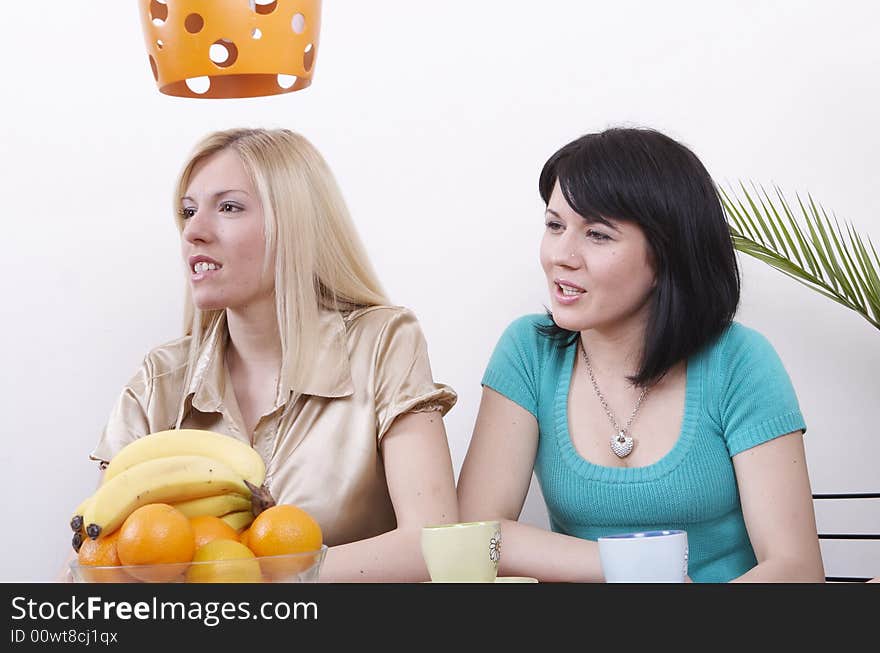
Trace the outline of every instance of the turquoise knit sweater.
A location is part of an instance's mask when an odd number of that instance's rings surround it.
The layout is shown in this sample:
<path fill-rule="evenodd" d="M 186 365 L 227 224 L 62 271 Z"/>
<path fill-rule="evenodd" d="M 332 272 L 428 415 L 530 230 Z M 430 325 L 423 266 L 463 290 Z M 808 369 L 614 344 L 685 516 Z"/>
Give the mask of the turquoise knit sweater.
<path fill-rule="evenodd" d="M 569 436 L 567 414 L 568 393 L 577 345 L 563 347 L 536 332 L 535 325 L 550 323 L 545 315 L 529 315 L 514 321 L 500 338 L 481 382 L 528 410 L 537 419 L 540 435 L 534 468 L 546 502 L 552 531 L 594 540 L 601 535 L 645 530 L 682 529 L 688 532 L 690 577 L 697 582 L 728 582 L 757 564 L 743 517 L 731 457 L 761 443 L 805 427 L 792 384 L 775 350 L 761 334 L 735 322 L 715 341 L 688 360 L 684 416 L 678 441 L 667 455 L 652 465 L 636 468 L 605 467 L 591 463 L 578 454 Z"/>

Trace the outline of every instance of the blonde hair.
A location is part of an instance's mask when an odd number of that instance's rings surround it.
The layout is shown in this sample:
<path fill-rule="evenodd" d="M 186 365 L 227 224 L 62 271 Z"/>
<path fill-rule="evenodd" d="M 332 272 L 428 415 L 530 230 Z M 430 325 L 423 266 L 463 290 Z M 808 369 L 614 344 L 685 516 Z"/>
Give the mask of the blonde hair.
<path fill-rule="evenodd" d="M 341 312 L 357 308 L 388 303 L 357 234 L 334 176 L 322 156 L 306 138 L 289 130 L 233 129 L 210 134 L 197 144 L 179 176 L 174 199 L 178 230 L 183 231 L 183 220 L 178 209 L 196 166 L 205 159 L 229 148 L 238 154 L 254 185 L 263 208 L 266 240 L 264 266 L 275 256 L 274 282 L 276 309 L 282 352 L 282 378 L 293 378 L 296 390 L 311 375 L 318 342 L 318 318 L 320 308 Z M 194 306 L 187 282 L 184 321 L 185 332 L 192 336 L 188 363 L 187 387 L 207 335 L 224 313 L 223 309 L 202 311 Z"/>

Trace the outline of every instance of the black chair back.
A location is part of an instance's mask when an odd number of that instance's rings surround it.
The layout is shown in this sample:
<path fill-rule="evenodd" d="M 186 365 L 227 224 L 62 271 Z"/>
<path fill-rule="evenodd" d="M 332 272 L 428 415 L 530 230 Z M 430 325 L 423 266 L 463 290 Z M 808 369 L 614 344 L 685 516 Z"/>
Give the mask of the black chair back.
<path fill-rule="evenodd" d="M 880 512 L 880 493 L 856 493 L 827 493 L 813 494 L 820 544 L 825 565 L 827 582 L 864 582 L 880 576 Z"/>

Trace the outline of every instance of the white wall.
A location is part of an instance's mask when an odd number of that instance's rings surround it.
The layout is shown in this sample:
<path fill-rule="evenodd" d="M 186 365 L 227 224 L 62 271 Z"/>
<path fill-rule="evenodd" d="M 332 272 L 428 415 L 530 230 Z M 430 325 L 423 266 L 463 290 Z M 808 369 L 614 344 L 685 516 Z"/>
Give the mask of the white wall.
<path fill-rule="evenodd" d="M 289 127 L 302 132 L 320 148 L 335 171 L 372 258 L 393 300 L 416 310 L 429 340 L 435 377 L 454 386 L 461 398 L 446 422 L 457 473 L 463 459 L 479 401 L 479 378 L 503 326 L 520 314 L 540 311 L 546 294 L 537 259 L 543 209 L 536 189 L 539 167 L 556 148 L 582 133 L 618 124 L 654 126 L 691 145 L 719 181 L 746 178 L 810 194 L 880 245 L 877 130 L 880 8 L 875 2 L 757 1 L 574 2 L 343 0 L 326 2 L 314 84 L 306 91 L 271 98 L 219 101 L 172 98 L 159 94 L 149 71 L 135 1 L 10 3 L 3 10 L 0 170 L 2 194 L 2 330 L 0 339 L 3 471 L 7 485 L 7 536 L 16 554 L 0 558 L 0 580 L 53 579 L 69 549 L 68 513 L 96 483 L 96 469 L 86 458 L 118 393 L 148 349 L 180 334 L 182 283 L 170 207 L 173 178 L 189 149 L 206 131 L 240 125 Z M 792 374 L 808 423 L 809 465 L 815 491 L 879 489 L 880 440 L 876 425 L 880 334 L 857 316 L 753 260 L 743 260 L 744 292 L 739 319 L 768 335 Z M 532 493 L 524 517 L 538 524 L 547 523 L 538 494 Z"/>

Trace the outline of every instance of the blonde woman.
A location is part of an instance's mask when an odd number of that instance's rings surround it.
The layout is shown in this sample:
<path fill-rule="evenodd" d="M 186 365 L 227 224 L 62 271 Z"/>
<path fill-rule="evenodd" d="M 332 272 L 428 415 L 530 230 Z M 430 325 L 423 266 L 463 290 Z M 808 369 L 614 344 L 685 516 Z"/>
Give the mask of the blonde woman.
<path fill-rule="evenodd" d="M 423 336 L 415 316 L 406 309 L 389 305 L 356 234 L 336 182 L 324 159 L 304 137 L 286 130 L 238 129 L 211 134 L 199 143 L 180 175 L 175 200 L 188 292 L 185 336 L 152 350 L 122 393 L 91 458 L 105 464 L 126 444 L 145 434 L 171 428 L 196 428 L 222 432 L 252 445 L 266 461 L 268 486 L 277 502 L 296 504 L 317 518 L 330 548 L 322 572 L 322 581 L 416 581 L 428 578 L 417 542 L 421 525 L 458 520 L 453 471 L 442 416 L 456 403 L 454 390 L 433 381 Z"/>

